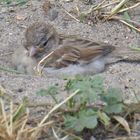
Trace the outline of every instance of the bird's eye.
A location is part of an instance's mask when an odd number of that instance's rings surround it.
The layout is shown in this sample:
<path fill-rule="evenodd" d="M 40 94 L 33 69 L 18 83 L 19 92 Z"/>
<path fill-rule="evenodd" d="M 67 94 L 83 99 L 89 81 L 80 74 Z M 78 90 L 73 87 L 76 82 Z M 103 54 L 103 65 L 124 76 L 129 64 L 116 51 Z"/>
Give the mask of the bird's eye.
<path fill-rule="evenodd" d="M 46 46 L 48 42 L 48 40 L 46 40 L 43 44 L 43 46 Z"/>
<path fill-rule="evenodd" d="M 47 45 L 48 41 L 48 40 L 46 36 L 44 37 L 40 40 L 39 46 L 42 48 L 43 48 Z"/>

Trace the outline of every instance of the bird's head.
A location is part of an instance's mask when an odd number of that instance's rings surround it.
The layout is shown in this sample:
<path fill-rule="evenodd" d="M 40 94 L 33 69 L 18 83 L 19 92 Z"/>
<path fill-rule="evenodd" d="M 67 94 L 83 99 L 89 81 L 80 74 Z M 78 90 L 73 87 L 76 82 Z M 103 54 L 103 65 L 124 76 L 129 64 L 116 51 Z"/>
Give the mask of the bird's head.
<path fill-rule="evenodd" d="M 48 42 L 53 35 L 55 31 L 54 30 L 53 26 L 44 22 L 37 22 L 28 27 L 25 33 L 25 37 L 26 43 L 25 41 L 24 46 L 28 51 L 30 57 L 38 57 L 40 56 L 47 51 L 48 48 L 47 47 Z"/>

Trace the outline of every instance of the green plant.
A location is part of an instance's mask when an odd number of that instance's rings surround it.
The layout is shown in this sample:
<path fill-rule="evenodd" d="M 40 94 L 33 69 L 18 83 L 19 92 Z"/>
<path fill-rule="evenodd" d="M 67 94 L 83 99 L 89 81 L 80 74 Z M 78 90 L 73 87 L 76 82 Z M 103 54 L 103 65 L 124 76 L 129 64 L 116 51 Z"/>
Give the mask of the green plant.
<path fill-rule="evenodd" d="M 28 2 L 28 0 L 0 0 L 0 3 L 8 5 L 14 3 L 16 5 L 22 5 Z"/>
<path fill-rule="evenodd" d="M 74 90 L 79 89 L 80 91 L 77 95 L 72 98 L 67 104 L 67 108 L 72 109 L 76 109 L 72 112 L 68 113 L 65 117 L 65 121 L 64 123 L 66 128 L 75 130 L 76 131 L 81 131 L 85 128 L 93 129 L 93 128 L 97 127 L 98 123 L 101 122 L 104 126 L 108 126 L 110 124 L 111 116 L 111 115 L 121 113 L 123 110 L 123 101 L 120 90 L 115 88 L 111 88 L 105 89 L 103 83 L 103 78 L 99 76 L 96 76 L 92 77 L 78 77 L 74 79 L 69 80 L 66 85 L 66 89 L 71 92 L 72 91 L 76 91 Z"/>
<path fill-rule="evenodd" d="M 48 87 L 48 89 L 43 89 L 45 88 L 38 89 L 40 90 L 35 93 L 39 96 L 51 96 L 52 98 L 55 102 L 55 103 L 59 103 L 58 102 L 55 96 L 57 93 L 58 95 L 58 87 L 56 86 L 52 86 Z"/>

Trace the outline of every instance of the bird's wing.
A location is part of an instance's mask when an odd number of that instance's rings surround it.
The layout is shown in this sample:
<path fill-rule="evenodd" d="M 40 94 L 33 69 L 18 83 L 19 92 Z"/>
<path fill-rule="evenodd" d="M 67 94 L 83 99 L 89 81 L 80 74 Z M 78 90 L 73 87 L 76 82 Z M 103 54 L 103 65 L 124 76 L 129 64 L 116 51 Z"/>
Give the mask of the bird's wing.
<path fill-rule="evenodd" d="M 114 47 L 108 44 L 104 43 L 97 43 L 90 40 L 80 39 L 79 39 L 72 38 L 64 42 L 62 46 L 58 47 L 54 52 L 49 62 L 49 66 L 53 67 L 58 68 L 66 67 L 71 64 L 78 64 L 82 62 L 83 61 L 84 63 L 84 61 L 88 63 L 89 62 L 95 58 L 104 56 L 113 51 L 114 49 Z"/>
<path fill-rule="evenodd" d="M 80 51 L 78 49 L 66 46 L 61 46 L 63 47 L 60 47 L 54 51 L 50 58 L 48 59 L 47 66 L 49 66 L 57 68 L 67 67 L 68 65 L 77 63 L 80 58 Z"/>

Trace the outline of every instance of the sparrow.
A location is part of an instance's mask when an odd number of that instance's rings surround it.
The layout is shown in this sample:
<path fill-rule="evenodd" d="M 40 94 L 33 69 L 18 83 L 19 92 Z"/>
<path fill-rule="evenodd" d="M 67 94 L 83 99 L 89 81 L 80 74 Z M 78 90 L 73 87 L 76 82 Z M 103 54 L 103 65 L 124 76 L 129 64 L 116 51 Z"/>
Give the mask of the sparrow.
<path fill-rule="evenodd" d="M 55 74 L 55 72 L 58 73 L 62 73 L 66 74 L 67 73 L 71 73 L 75 75 L 79 73 L 85 73 L 90 70 L 90 71 L 94 71 L 93 73 L 99 72 L 103 70 L 104 68 L 104 60 L 100 59 L 106 56 L 110 53 L 115 49 L 115 47 L 109 44 L 103 43 L 104 42 L 99 42 L 92 40 L 71 35 L 68 36 L 57 33 L 56 29 L 51 25 L 47 23 L 43 22 L 37 22 L 28 27 L 25 33 L 25 38 L 26 42 L 25 42 L 24 46 L 29 53 L 30 58 L 34 58 L 38 61 L 40 60 L 46 55 L 53 51 L 53 53 L 46 62 L 45 69 L 46 72 Z"/>
<path fill-rule="evenodd" d="M 130 55 L 132 51 L 129 50 L 131 49 L 126 48 L 126 49 L 115 47 L 114 46 L 107 43 L 101 42 L 97 42 L 96 40 L 92 39 L 88 39 L 80 37 L 73 35 L 69 35 L 59 34 L 56 30 L 51 24 L 43 22 L 36 22 L 34 23 L 28 27 L 25 33 L 25 40 L 24 47 L 25 49 L 28 53 L 28 57 L 36 61 L 36 63 L 38 62 L 44 57 L 52 52 L 54 52 L 45 60 L 45 64 L 44 71 L 46 74 L 59 75 L 70 75 L 87 74 L 85 75 L 91 74 L 95 74 L 104 71 L 105 67 L 107 64 L 111 64 L 119 61 L 124 60 L 131 56 Z M 137 53 L 138 57 L 140 58 L 140 53 Z"/>

